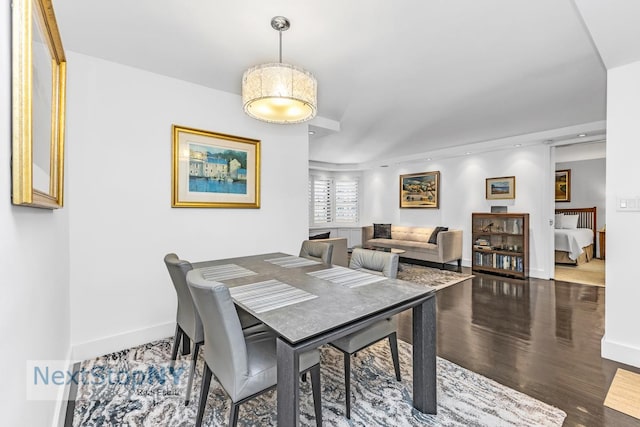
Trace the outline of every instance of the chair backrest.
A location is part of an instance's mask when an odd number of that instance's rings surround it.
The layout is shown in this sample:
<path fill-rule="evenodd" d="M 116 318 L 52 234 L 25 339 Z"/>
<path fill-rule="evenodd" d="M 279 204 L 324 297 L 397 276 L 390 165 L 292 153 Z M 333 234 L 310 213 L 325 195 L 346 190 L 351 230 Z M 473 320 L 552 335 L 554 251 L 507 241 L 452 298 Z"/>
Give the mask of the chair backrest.
<path fill-rule="evenodd" d="M 204 345 L 204 359 L 223 387 L 234 401 L 244 386 L 249 374 L 246 344 L 239 318 L 233 301 L 227 287 L 219 282 L 209 281 L 204 278 L 199 270 L 192 270 L 187 275 L 187 281 L 196 307 L 203 321 L 205 338 Z"/>
<path fill-rule="evenodd" d="M 399 255 L 389 252 L 370 250 L 359 248 L 355 248 L 352 253 L 349 268 L 381 273 L 385 276 L 391 278 L 396 278 L 398 269 Z"/>
<path fill-rule="evenodd" d="M 304 240 L 302 244 L 299 256 L 302 257 L 319 261 L 329 264 L 332 264 L 333 243 L 325 242 L 320 242 L 308 240 Z"/>
<path fill-rule="evenodd" d="M 191 263 L 184 260 L 180 260 L 176 254 L 170 253 L 165 256 L 164 261 L 168 270 L 178 298 L 178 306 L 177 310 L 176 321 L 180 327 L 193 342 L 200 342 L 204 339 L 202 323 L 194 304 L 192 297 L 187 284 L 186 277 L 187 273 L 193 269 Z"/>

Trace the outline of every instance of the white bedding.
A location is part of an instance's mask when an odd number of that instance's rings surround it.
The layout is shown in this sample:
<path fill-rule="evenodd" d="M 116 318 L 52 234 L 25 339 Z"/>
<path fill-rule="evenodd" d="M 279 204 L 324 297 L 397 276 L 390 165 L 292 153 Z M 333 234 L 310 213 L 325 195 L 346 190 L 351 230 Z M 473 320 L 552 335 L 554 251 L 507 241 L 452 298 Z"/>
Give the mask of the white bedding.
<path fill-rule="evenodd" d="M 555 229 L 555 250 L 568 252 L 568 255 L 571 260 L 576 260 L 584 250 L 581 249 L 594 243 L 593 231 L 588 228 L 579 228 L 577 229 Z"/>

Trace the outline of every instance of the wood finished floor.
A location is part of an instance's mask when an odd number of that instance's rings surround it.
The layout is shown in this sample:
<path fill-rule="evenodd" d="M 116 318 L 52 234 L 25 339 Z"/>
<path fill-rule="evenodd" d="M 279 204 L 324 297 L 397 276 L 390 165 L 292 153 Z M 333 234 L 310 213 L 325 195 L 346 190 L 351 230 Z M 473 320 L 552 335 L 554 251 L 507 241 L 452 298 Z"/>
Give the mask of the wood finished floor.
<path fill-rule="evenodd" d="M 535 279 L 521 280 L 504 278 L 497 276 L 474 273 L 477 277 L 437 292 L 437 351 L 439 356 L 457 364 L 561 409 L 568 414 L 564 426 L 640 426 L 640 421 L 603 406 L 607 391 L 618 367 L 636 372 L 640 370 L 601 358 L 600 353 L 600 342 L 604 332 L 604 310 L 605 288 L 576 284 Z M 411 342 L 411 313 L 406 312 L 400 315 L 399 334 L 401 339 Z"/>

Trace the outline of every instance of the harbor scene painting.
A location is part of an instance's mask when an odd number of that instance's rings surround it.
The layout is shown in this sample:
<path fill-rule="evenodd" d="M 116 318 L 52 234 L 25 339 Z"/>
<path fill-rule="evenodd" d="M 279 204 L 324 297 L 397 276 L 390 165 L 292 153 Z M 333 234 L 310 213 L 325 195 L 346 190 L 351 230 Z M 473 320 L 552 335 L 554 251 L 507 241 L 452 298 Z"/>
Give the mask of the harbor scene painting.
<path fill-rule="evenodd" d="M 242 137 L 173 125 L 172 207 L 242 208 L 260 208 L 260 141 Z"/>
<path fill-rule="evenodd" d="M 189 191 L 220 193 L 246 194 L 247 190 L 246 178 L 247 172 L 246 166 L 247 158 L 247 152 L 209 147 L 194 144 L 190 144 L 189 149 Z"/>
<path fill-rule="evenodd" d="M 414 174 L 400 175 L 400 208 L 438 208 L 439 204 L 439 171 L 427 172 Z"/>

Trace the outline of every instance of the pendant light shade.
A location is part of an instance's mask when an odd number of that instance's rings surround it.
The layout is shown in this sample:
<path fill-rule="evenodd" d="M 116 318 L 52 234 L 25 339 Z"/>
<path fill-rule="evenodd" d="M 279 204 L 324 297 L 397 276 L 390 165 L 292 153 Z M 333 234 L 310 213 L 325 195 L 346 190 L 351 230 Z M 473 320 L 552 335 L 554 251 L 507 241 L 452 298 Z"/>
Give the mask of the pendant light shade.
<path fill-rule="evenodd" d="M 274 17 L 271 22 L 272 27 L 280 32 L 280 62 L 263 64 L 250 68 L 244 73 L 242 81 L 242 94 L 244 111 L 251 117 L 265 122 L 282 124 L 303 122 L 315 117 L 317 109 L 317 82 L 312 74 L 299 67 L 288 64 L 282 63 L 282 32 L 289 28 L 289 21 L 283 17 Z"/>

